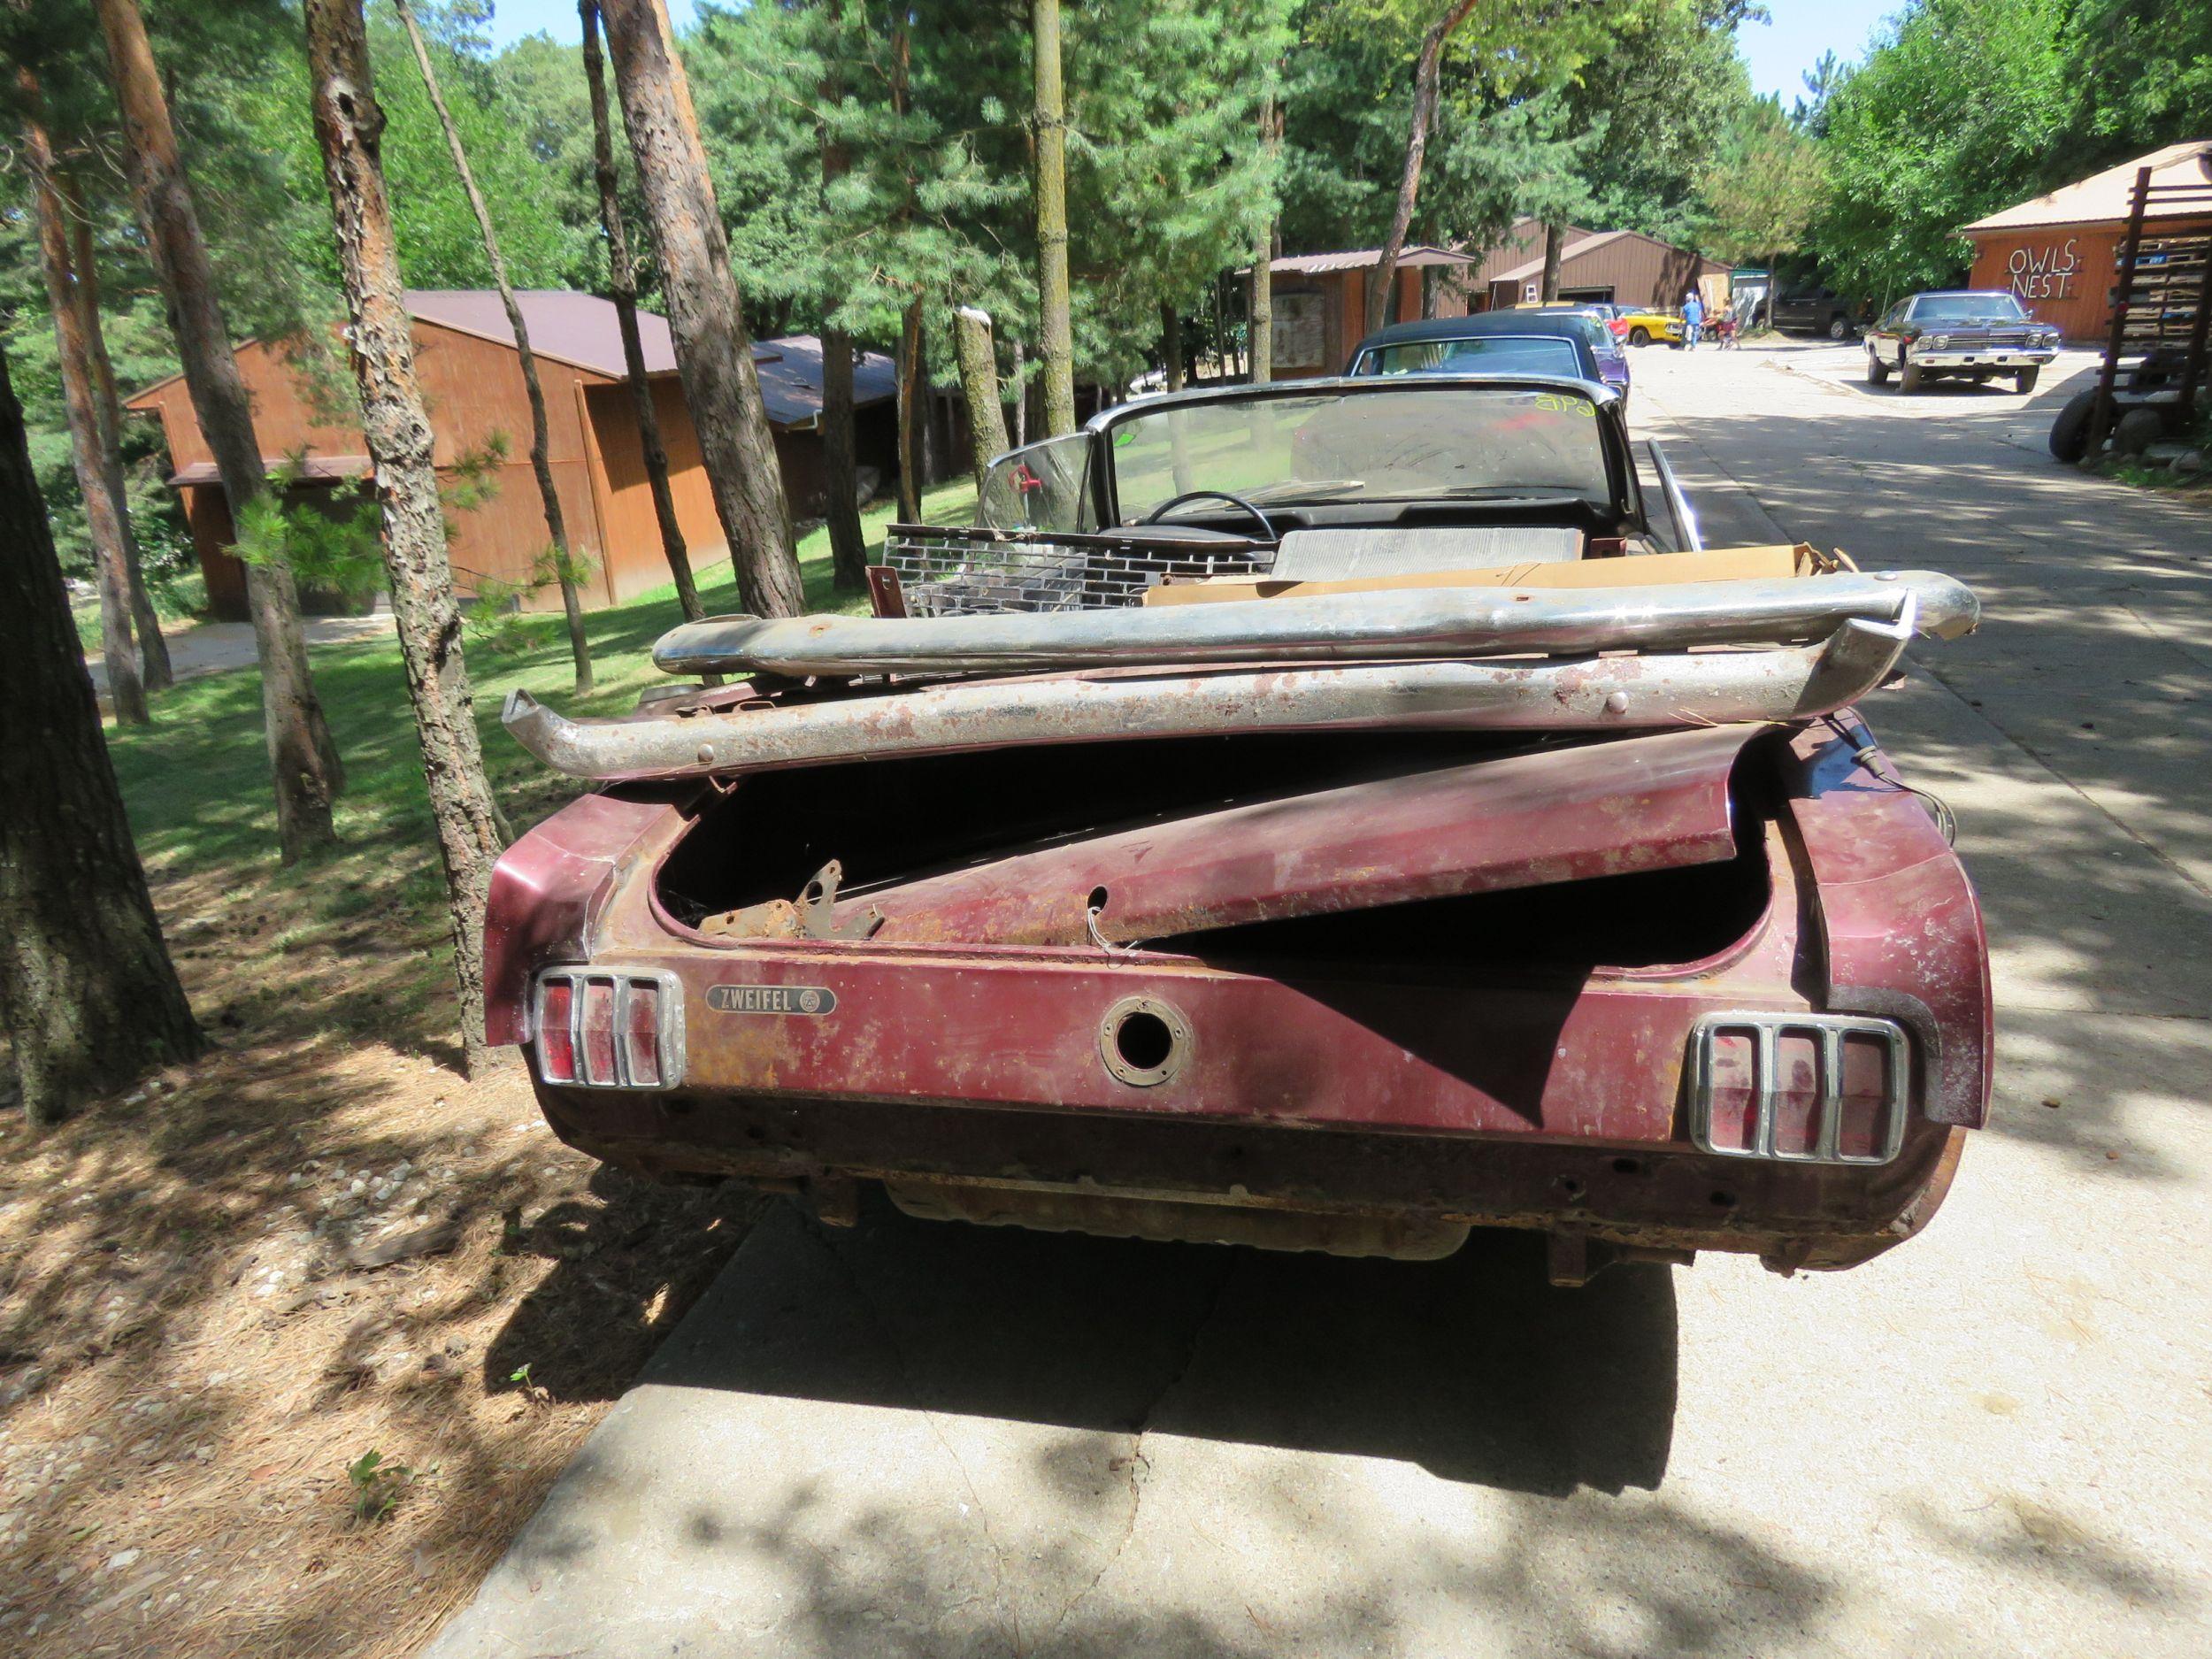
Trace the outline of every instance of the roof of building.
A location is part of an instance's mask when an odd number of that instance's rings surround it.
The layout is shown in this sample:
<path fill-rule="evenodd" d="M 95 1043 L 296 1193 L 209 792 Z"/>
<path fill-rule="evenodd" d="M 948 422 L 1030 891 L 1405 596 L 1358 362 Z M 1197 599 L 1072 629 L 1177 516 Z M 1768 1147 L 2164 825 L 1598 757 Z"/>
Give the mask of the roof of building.
<path fill-rule="evenodd" d="M 516 295 L 534 355 L 617 380 L 626 373 L 617 309 L 611 299 L 569 290 L 518 290 Z M 779 426 L 806 426 L 821 410 L 821 346 L 815 335 L 795 335 L 755 341 L 752 348 L 769 420 Z M 404 297 L 412 318 L 511 347 L 515 336 L 496 289 L 440 290 L 408 289 Z M 678 368 L 670 326 L 664 317 L 641 308 L 636 314 L 644 365 L 649 375 L 672 374 Z M 856 407 L 895 397 L 896 371 L 890 357 L 868 351 L 856 357 L 854 378 Z M 135 393 L 129 401 L 133 405 L 179 378 L 173 374 Z"/>
<path fill-rule="evenodd" d="M 1310 275 L 1373 267 L 1379 265 L 1382 252 L 1379 248 L 1279 257 L 1271 261 L 1271 272 Z M 1476 262 L 1471 256 L 1453 250 L 1429 245 L 1409 244 L 1402 250 L 1397 262 L 1401 267 L 1471 265 Z"/>
<path fill-rule="evenodd" d="M 2130 212 L 2136 175 L 2141 168 L 2151 168 L 2154 185 L 2212 184 L 2212 140 L 2194 140 L 2170 145 L 1964 226 L 1965 234 L 2125 219 Z M 2207 204 L 2159 203 L 2154 199 L 2147 205 L 2147 219 L 2208 217 Z"/>
<path fill-rule="evenodd" d="M 1624 240 L 1639 240 L 1675 252 L 1691 252 L 1656 236 L 1627 228 L 1604 232 L 1579 234 L 1580 239 L 1563 242 L 1560 258 L 1563 266 L 1597 250 Z M 1492 282 L 1523 282 L 1541 276 L 1546 260 L 1540 255 L 1512 268 L 1493 274 L 1488 280 Z M 1701 268 L 1707 271 L 1728 269 L 1723 263 L 1700 257 Z"/>

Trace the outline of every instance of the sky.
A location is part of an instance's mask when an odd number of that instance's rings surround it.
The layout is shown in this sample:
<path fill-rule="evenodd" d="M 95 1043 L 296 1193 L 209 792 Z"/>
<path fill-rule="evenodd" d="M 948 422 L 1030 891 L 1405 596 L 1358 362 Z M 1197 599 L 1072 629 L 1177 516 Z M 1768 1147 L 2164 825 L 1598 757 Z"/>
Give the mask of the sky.
<path fill-rule="evenodd" d="M 1786 107 L 1801 92 L 1801 75 L 1826 51 L 1832 50 L 1846 62 L 1860 58 L 1878 21 L 1901 8 L 1904 0 L 1764 0 L 1772 20 L 1743 25 L 1738 36 L 1757 91 L 1780 94 Z M 580 39 L 575 0 L 498 0 L 490 32 L 495 43 L 501 45 L 541 30 L 566 43 Z M 691 22 L 696 12 L 695 0 L 667 0 L 672 21 L 680 30 Z"/>

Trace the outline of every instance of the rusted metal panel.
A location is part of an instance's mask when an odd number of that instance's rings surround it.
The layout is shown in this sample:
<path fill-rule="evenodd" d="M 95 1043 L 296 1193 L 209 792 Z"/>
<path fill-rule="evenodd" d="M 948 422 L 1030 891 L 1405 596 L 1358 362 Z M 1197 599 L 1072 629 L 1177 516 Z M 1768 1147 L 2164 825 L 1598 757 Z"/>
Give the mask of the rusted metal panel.
<path fill-rule="evenodd" d="M 1792 748 L 1800 771 L 1788 803 L 1814 873 L 1830 1009 L 1893 1018 L 1914 1033 L 1929 1077 L 1923 1110 L 1936 1122 L 1977 1128 L 1985 1123 L 1991 1087 L 1993 1019 L 1985 936 L 1971 881 L 1922 802 L 1895 781 L 1893 767 L 1857 726 L 1851 741 L 1816 727 L 1798 734 Z M 1881 772 L 1870 769 L 1857 757 L 1862 749 Z"/>
<path fill-rule="evenodd" d="M 606 902 L 632 853 L 656 826 L 671 831 L 682 814 L 663 793 L 648 797 L 591 795 L 581 797 L 511 845 L 495 865 L 488 889 L 484 939 L 487 1041 L 497 1047 L 527 1041 L 526 1018 L 530 979 L 537 970 L 556 961 L 580 961 L 588 956 L 594 943 L 590 925 Z"/>
<path fill-rule="evenodd" d="M 758 1094 L 956 1102 L 995 1108 L 1108 1112 L 1161 1120 L 1236 1119 L 1650 1144 L 1679 1141 L 1680 1083 L 1690 1032 L 1700 1015 L 1726 1008 L 1797 1009 L 1799 902 L 1785 851 L 1770 844 L 1774 895 L 1761 921 L 1721 959 L 1677 969 L 1494 977 L 1311 970 L 1297 979 L 1227 970 L 1166 953 L 788 941 L 681 944 L 652 921 L 644 881 L 626 883 L 605 911 L 599 964 L 668 971 L 683 985 L 690 1091 L 724 1098 Z M 1123 1081 L 1103 1051 L 1110 1013 L 1139 996 L 1171 1009 L 1189 1037 L 1172 1074 L 1150 1085 Z M 779 991 L 780 995 L 733 995 L 716 986 Z M 754 1011 L 812 1006 L 821 1013 Z"/>
<path fill-rule="evenodd" d="M 1507 654 L 1678 649 L 1716 645 L 1823 640 L 1847 620 L 1893 623 L 1913 604 L 1920 631 L 1942 639 L 1968 633 L 1978 623 L 1978 602 L 1962 582 L 1932 572 L 1908 572 L 1602 588 L 1435 588 L 1232 602 L 1211 605 L 1022 611 L 909 618 L 814 616 L 781 619 L 728 616 L 679 626 L 655 645 L 655 664 L 668 672 L 773 672 L 777 674 L 1009 672 L 1111 664 L 1394 660 Z"/>
<path fill-rule="evenodd" d="M 1382 729 L 1635 730 L 1791 720 L 1841 707 L 1870 691 L 1889 675 L 1912 632 L 1909 623 L 1847 622 L 1818 647 L 1567 659 L 1162 670 L 1106 670 L 1025 679 L 967 681 L 812 703 L 764 700 L 767 706 L 675 718 L 604 721 L 569 721 L 518 687 L 502 714 L 509 732 L 541 761 L 570 776 L 604 780 L 697 777 L 813 763 L 1053 743 L 1263 732 Z"/>
<path fill-rule="evenodd" d="M 840 908 L 842 915 L 879 906 L 884 918 L 879 941 L 1075 945 L 1091 938 L 1120 944 L 1249 923 L 1728 859 L 1736 851 L 1727 792 L 1730 772 L 1754 728 L 1657 734 L 1375 778 L 1339 788 L 1217 810 L 1002 856 L 987 864 L 873 890 Z"/>
<path fill-rule="evenodd" d="M 544 1113 L 561 1139 L 601 1159 L 649 1175 L 732 1176 L 771 1187 L 805 1185 L 822 1170 L 872 1179 L 934 1179 L 1013 1190 L 1050 1188 L 1120 1198 L 1196 1201 L 1306 1213 L 1412 1217 L 1552 1231 L 1573 1226 L 1593 1240 L 1639 1246 L 1749 1252 L 1783 1267 L 1840 1268 L 1865 1260 L 1924 1228 L 1947 1192 L 1964 1132 L 1919 1122 L 1896 1163 L 1870 1170 L 1728 1161 L 1678 1150 L 1187 1121 L 1170 1129 L 1117 1114 L 978 1110 L 914 1102 L 831 1102 L 791 1095 L 717 1098 L 710 1102 L 540 1087 Z"/>

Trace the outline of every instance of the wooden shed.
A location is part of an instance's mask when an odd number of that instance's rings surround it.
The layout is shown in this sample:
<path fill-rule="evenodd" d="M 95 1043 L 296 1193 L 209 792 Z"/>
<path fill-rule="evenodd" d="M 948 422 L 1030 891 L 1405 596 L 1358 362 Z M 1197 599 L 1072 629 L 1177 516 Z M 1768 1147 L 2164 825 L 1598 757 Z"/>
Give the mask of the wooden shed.
<path fill-rule="evenodd" d="M 1568 226 L 1562 238 L 1559 299 L 1563 302 L 1609 303 L 1667 309 L 1678 308 L 1690 288 L 1696 285 L 1708 308 L 1725 303 L 1729 294 L 1730 266 L 1660 239 L 1634 230 L 1593 231 Z M 1485 256 L 1473 276 L 1477 308 L 1504 309 L 1540 300 L 1545 261 L 1545 231 L 1540 221 L 1524 218 Z"/>
<path fill-rule="evenodd" d="M 2118 257 L 2139 170 L 2150 168 L 2154 183 L 2201 183 L 2212 179 L 2212 141 L 2198 140 L 2170 145 L 1967 225 L 1961 232 L 1975 244 L 1970 286 L 1978 289 L 2010 289 L 2037 318 L 2060 326 L 2070 340 L 2101 341 L 2108 330 Z M 2201 211 L 2161 211 L 2154 199 L 2144 226 L 2147 238 L 2212 227 Z"/>
<path fill-rule="evenodd" d="M 1379 249 L 1279 257 L 1271 262 L 1273 376 L 1278 379 L 1315 378 L 1340 373 L 1353 349 L 1366 334 L 1365 311 L 1368 290 L 1380 260 Z M 1473 264 L 1468 256 L 1446 249 L 1410 244 L 1402 251 L 1396 273 L 1394 303 L 1386 312 L 1386 321 L 1411 320 L 1427 314 L 1463 315 L 1467 308 L 1463 290 L 1451 281 L 1434 280 Z M 1425 284 L 1432 310 L 1424 312 Z"/>
<path fill-rule="evenodd" d="M 595 567 L 584 602 L 594 608 L 618 603 L 669 580 L 642 462 L 642 445 L 625 375 L 615 306 L 595 296 L 562 290 L 518 294 L 548 405 L 549 458 L 572 542 Z M 529 458 L 531 417 L 512 334 L 495 290 L 409 290 L 419 370 L 442 471 L 502 438 L 507 449 L 489 502 L 452 517 L 451 554 L 457 588 L 469 595 L 486 579 L 525 580 L 549 539 Z M 324 407 L 280 342 L 252 342 L 237 349 L 266 463 L 273 468 L 304 448 L 309 459 L 295 491 L 303 500 L 327 499 L 336 482 L 368 472 L 365 439 L 351 415 Z M 181 377 L 171 377 L 133 396 L 127 407 L 159 417 L 215 614 L 244 616 L 243 570 L 227 549 L 235 537 L 227 502 Z M 812 335 L 758 341 L 752 349 L 794 515 L 818 516 L 823 508 L 820 343 Z M 663 317 L 641 311 L 639 323 L 679 515 L 695 569 L 706 570 L 729 557 L 678 374 L 671 334 Z M 887 481 L 895 469 L 895 373 L 889 357 L 870 352 L 855 364 L 859 463 Z M 526 601 L 535 607 L 558 606 L 557 590 Z"/>

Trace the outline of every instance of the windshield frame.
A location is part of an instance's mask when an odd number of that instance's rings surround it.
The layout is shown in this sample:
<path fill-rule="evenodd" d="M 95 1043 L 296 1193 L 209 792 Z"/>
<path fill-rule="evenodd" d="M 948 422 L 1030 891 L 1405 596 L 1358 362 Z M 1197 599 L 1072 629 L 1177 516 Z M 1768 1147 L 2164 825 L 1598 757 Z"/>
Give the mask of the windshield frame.
<path fill-rule="evenodd" d="M 1609 493 L 1606 512 L 1621 526 L 1645 528 L 1645 516 L 1622 417 L 1620 393 L 1600 381 L 1528 373 L 1438 374 L 1319 378 L 1154 395 L 1117 405 L 1093 417 L 1081 429 L 1098 442 L 1087 476 L 1098 523 L 1108 534 L 1125 534 L 1142 527 L 1122 523 L 1111 432 L 1124 422 L 1156 414 L 1165 408 L 1187 408 L 1223 403 L 1245 403 L 1321 396 L 1387 396 L 1450 389 L 1549 390 L 1581 396 L 1594 406 Z"/>

